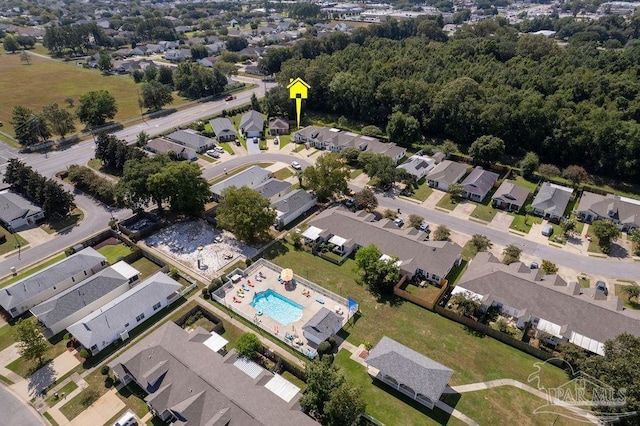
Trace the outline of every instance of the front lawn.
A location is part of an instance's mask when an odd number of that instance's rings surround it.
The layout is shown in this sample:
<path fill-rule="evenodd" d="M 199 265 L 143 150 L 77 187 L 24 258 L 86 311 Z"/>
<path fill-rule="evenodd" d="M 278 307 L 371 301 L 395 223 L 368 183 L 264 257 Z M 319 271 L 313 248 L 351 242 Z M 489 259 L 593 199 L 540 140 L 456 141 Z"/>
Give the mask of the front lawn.
<path fill-rule="evenodd" d="M 57 391 L 58 397 L 53 394 L 46 399 L 46 403 L 50 408 L 60 402 L 60 399 L 64 396 L 68 395 L 76 389 L 78 388 L 78 385 L 72 380 L 65 385 Z"/>
<path fill-rule="evenodd" d="M 291 142 L 291 135 L 289 134 L 285 134 L 287 135 L 278 135 L 279 141 L 279 149 L 282 149 Z"/>
<path fill-rule="evenodd" d="M 599 241 L 597 237 L 591 234 L 589 234 L 591 239 L 589 242 L 588 248 L 588 252 L 592 253 L 603 254 L 603 253 L 599 245 Z"/>
<path fill-rule="evenodd" d="M 630 309 L 636 310 L 640 310 L 640 301 L 637 300 L 633 301 L 630 300 L 624 290 L 626 288 L 630 285 L 614 283 L 615 291 L 615 296 L 618 296 L 623 302 L 624 307 Z"/>
<path fill-rule="evenodd" d="M 413 198 L 423 202 L 433 193 L 433 189 L 427 184 L 425 179 L 421 179 L 418 183 L 418 187 L 416 188 L 411 196 Z"/>
<path fill-rule="evenodd" d="M 228 153 L 232 155 L 236 154 L 235 153 L 232 146 L 230 142 L 226 142 L 222 143 L 219 143 L 219 147 L 220 146 Z"/>
<path fill-rule="evenodd" d="M 48 220 L 41 225 L 40 226 L 43 230 L 50 234 L 53 234 L 61 231 L 69 227 L 74 226 L 83 220 L 84 216 L 83 212 L 77 208 L 69 213 L 69 215 L 63 218 L 53 218 Z"/>
<path fill-rule="evenodd" d="M 361 389 L 363 398 L 367 405 L 366 412 L 384 424 L 395 425 L 400 424 L 404 426 L 417 425 L 462 425 L 463 423 L 437 408 L 431 411 L 427 408 L 381 382 L 372 378 L 366 371 L 365 367 L 349 358 L 351 353 L 342 349 L 335 358 L 334 364 L 338 367 L 349 383 L 353 386 Z M 400 421 L 399 414 L 402 417 Z"/>
<path fill-rule="evenodd" d="M 586 277 L 580 276 L 578 278 L 578 282 L 582 288 L 590 288 L 590 279 Z"/>
<path fill-rule="evenodd" d="M 473 211 L 470 216 L 487 222 L 491 222 L 499 210 L 494 208 L 490 205 L 478 204 L 476 208 Z"/>
<path fill-rule="evenodd" d="M 2 255 L 17 249 L 17 246 L 24 247 L 28 244 L 28 241 L 26 240 L 17 233 L 11 234 L 7 229 L 0 225 L 0 233 L 3 233 L 5 237 L 5 241 L 0 244 L 0 255 Z"/>
<path fill-rule="evenodd" d="M 138 418 L 142 418 L 150 411 L 144 399 L 146 394 L 135 382 L 131 382 L 126 386 L 122 387 L 116 394 L 135 414 Z"/>
<path fill-rule="evenodd" d="M 13 361 L 5 367 L 22 377 L 27 378 L 45 364 L 40 365 L 34 360 L 28 360 L 22 357 L 20 357 Z M 55 336 L 50 340 L 46 342 L 48 347 L 43 357 L 44 363 L 55 358 L 63 353 L 66 349 L 66 341 L 62 335 L 63 332 Z M 22 321 L 36 321 L 35 317 L 32 316 Z"/>
<path fill-rule="evenodd" d="M 280 180 L 285 180 L 290 177 L 294 175 L 293 174 L 289 167 L 285 167 L 273 173 L 273 177 Z"/>
<path fill-rule="evenodd" d="M 295 148 L 292 150 L 294 151 L 292 152 L 297 153 L 303 150 L 304 148 L 305 150 L 305 144 L 300 144 Z"/>
<path fill-rule="evenodd" d="M 349 258 L 340 267 L 301 250 L 296 250 L 290 245 L 280 241 L 273 245 L 265 252 L 264 257 L 281 266 L 292 268 L 294 272 L 344 297 L 351 297 L 360 303 L 360 315 L 355 317 L 355 326 L 347 325 L 342 334 L 346 336 L 348 341 L 356 346 L 364 342 L 377 343 L 384 334 L 430 357 L 454 370 L 451 383 L 456 384 L 470 383 L 501 378 L 512 378 L 526 383 L 529 374 L 533 372 L 537 359 L 489 337 L 484 337 L 467 331 L 465 327 L 409 302 L 390 303 L 386 301 L 380 301 L 356 281 L 358 276 L 354 259 Z M 566 379 L 562 370 L 547 365 L 543 366 L 545 384 L 551 386 L 563 383 Z"/>
<path fill-rule="evenodd" d="M 541 224 L 543 220 L 539 217 L 531 215 L 525 214 L 521 214 L 509 213 L 514 216 L 514 219 L 510 226 L 510 230 L 511 229 L 528 234 L 531 228 L 534 223 Z"/>
<path fill-rule="evenodd" d="M 350 180 L 352 180 L 356 178 L 363 173 L 363 170 L 358 168 L 354 169 L 353 169 L 350 174 Z"/>
<path fill-rule="evenodd" d="M 97 369 L 83 378 L 88 383 L 88 387 L 83 390 L 61 407 L 60 410 L 67 419 L 71 421 L 95 402 L 110 390 L 105 385 L 108 376 L 105 376 L 100 373 L 99 369 Z"/>
<path fill-rule="evenodd" d="M 445 194 L 436 205 L 438 207 L 448 210 L 452 211 L 457 207 L 458 203 L 458 202 L 452 200 L 450 194 L 446 193 Z"/>
<path fill-rule="evenodd" d="M 106 257 L 108 262 L 112 265 L 118 261 L 121 258 L 133 252 L 130 247 L 123 243 L 121 243 L 114 245 L 106 245 L 96 250 L 101 254 Z"/>
<path fill-rule="evenodd" d="M 197 153 L 197 158 L 210 163 L 217 163 L 217 160 L 216 160 L 208 155 L 200 153 Z"/>

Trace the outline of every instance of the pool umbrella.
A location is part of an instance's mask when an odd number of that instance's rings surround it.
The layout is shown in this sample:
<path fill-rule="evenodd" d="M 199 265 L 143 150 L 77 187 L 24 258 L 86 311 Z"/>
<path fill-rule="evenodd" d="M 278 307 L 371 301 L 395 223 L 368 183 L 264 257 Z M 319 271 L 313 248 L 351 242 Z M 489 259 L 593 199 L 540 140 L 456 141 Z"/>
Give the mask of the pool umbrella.
<path fill-rule="evenodd" d="M 292 269 L 286 268 L 288 269 L 283 269 L 280 274 L 283 281 L 291 281 L 293 278 L 293 273 Z"/>

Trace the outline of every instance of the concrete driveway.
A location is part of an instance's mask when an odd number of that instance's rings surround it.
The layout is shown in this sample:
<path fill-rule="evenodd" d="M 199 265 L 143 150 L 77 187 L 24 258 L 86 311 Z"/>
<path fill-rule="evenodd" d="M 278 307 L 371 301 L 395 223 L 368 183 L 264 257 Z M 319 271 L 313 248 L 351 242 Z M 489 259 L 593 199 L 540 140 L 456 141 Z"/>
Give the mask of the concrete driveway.
<path fill-rule="evenodd" d="M 246 144 L 247 148 L 247 151 L 249 155 L 254 154 L 258 154 L 261 152 L 259 148 L 259 143 L 255 143 L 253 142 L 253 138 L 247 138 Z"/>
<path fill-rule="evenodd" d="M 82 413 L 72 420 L 70 424 L 75 426 L 98 425 L 103 425 L 125 407 L 124 402 L 118 398 L 116 389 L 113 388 L 99 399 Z"/>
<path fill-rule="evenodd" d="M 451 213 L 451 214 L 455 216 L 463 219 L 467 219 L 475 209 L 478 205 L 474 203 L 469 201 L 463 201 L 459 203 Z"/>
<path fill-rule="evenodd" d="M 497 212 L 494 218 L 488 225 L 497 229 L 508 231 L 510 226 L 514 219 L 514 217 L 510 215 L 505 212 Z"/>

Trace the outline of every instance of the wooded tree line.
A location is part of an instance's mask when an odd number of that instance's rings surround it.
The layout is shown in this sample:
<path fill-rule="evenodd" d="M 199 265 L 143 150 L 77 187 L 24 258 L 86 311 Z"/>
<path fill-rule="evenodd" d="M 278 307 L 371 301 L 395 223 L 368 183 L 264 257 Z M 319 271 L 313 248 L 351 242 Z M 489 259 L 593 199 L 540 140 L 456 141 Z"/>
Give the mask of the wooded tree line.
<path fill-rule="evenodd" d="M 640 178 L 640 97 L 640 83 L 636 76 L 640 68 L 640 44 L 631 42 L 622 49 L 600 49 L 598 43 L 573 43 L 560 47 L 552 40 L 541 36 L 519 35 L 517 29 L 499 18 L 464 27 L 453 37 L 443 40 L 439 26 L 428 20 L 392 21 L 353 31 L 348 46 L 329 55 L 319 51 L 306 58 L 280 52 L 281 57 L 291 56 L 282 66 L 277 78 L 281 86 L 270 92 L 265 103 L 268 112 L 288 112 L 291 104 L 283 87 L 291 78 L 302 77 L 311 87 L 306 108 L 343 115 L 364 125 L 371 124 L 386 128 L 392 115 L 403 123 L 417 122 L 421 136 L 450 139 L 466 147 L 482 135 L 492 135 L 504 139 L 506 154 L 522 157 L 528 151 L 537 152 L 542 162 L 561 165 L 581 164 L 590 172 L 627 179 Z"/>
<path fill-rule="evenodd" d="M 122 174 L 125 163 L 131 159 L 140 160 L 145 157 L 145 154 L 134 146 L 130 146 L 123 140 L 118 139 L 115 135 L 102 132 L 97 136 L 96 143 L 95 158 L 101 160 L 102 164 L 116 174 Z"/>
<path fill-rule="evenodd" d="M 60 54 L 69 52 L 75 54 L 86 54 L 89 48 L 96 46 L 101 47 L 109 47 L 111 44 L 110 38 L 104 33 L 103 29 L 98 26 L 96 22 L 90 22 L 76 25 L 52 26 L 46 28 L 43 40 L 43 46 L 49 49 L 52 54 Z"/>
<path fill-rule="evenodd" d="M 115 193 L 114 189 L 115 185 L 107 179 L 98 175 L 88 167 L 75 165 L 69 166 L 68 173 L 69 180 L 80 190 L 88 194 L 102 202 L 108 205 L 114 204 L 115 200 Z"/>
<path fill-rule="evenodd" d="M 16 158 L 11 158 L 7 166 L 3 181 L 11 185 L 13 190 L 19 193 L 41 207 L 47 216 L 53 216 L 66 217 L 75 207 L 74 198 L 72 194 L 63 188 L 61 184 L 49 178 L 46 178 Z"/>

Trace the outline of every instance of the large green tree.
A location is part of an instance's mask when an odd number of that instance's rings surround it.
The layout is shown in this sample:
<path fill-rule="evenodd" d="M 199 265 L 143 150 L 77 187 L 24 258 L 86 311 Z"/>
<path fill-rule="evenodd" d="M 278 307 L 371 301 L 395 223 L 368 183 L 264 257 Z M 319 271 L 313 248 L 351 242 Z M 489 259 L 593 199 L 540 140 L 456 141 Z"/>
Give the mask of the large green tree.
<path fill-rule="evenodd" d="M 28 360 L 35 360 L 40 365 L 49 347 L 41 329 L 35 321 L 21 319 L 17 324 L 15 328 L 15 338 L 20 356 Z"/>
<path fill-rule="evenodd" d="M 344 378 L 339 372 L 337 367 L 331 363 L 326 356 L 321 360 L 316 360 L 306 363 L 305 372 L 307 386 L 300 402 L 301 407 L 322 423 L 325 421 L 325 406 L 332 398 L 333 391 L 340 387 L 344 382 Z"/>
<path fill-rule="evenodd" d="M 106 90 L 89 91 L 79 97 L 79 105 L 77 111 L 77 115 L 81 122 L 85 124 L 89 127 L 95 127 L 105 124 L 107 119 L 113 119 L 118 110 L 115 98 Z"/>
<path fill-rule="evenodd" d="M 269 200 L 265 199 L 256 191 L 246 186 L 238 188 L 234 187 L 226 188 L 222 193 L 222 199 L 219 204 L 216 211 L 216 219 L 219 225 L 230 230 L 240 241 L 254 241 L 260 238 L 264 238 L 267 234 L 268 229 L 272 226 L 276 217 L 276 212 L 270 206 Z"/>
<path fill-rule="evenodd" d="M 594 221 L 589 227 L 589 232 L 598 238 L 598 244 L 602 252 L 608 254 L 611 249 L 611 243 L 617 240 L 617 238 L 621 235 L 621 231 L 615 223 L 610 220 L 603 219 Z"/>
<path fill-rule="evenodd" d="M 235 348 L 239 356 L 249 359 L 255 358 L 262 349 L 262 345 L 259 339 L 255 334 L 250 332 L 246 332 L 240 336 L 236 343 Z"/>
<path fill-rule="evenodd" d="M 337 153 L 325 153 L 318 158 L 314 166 L 307 167 L 304 171 L 304 178 L 307 187 L 311 188 L 315 193 L 319 200 L 324 201 L 338 193 L 344 193 L 347 189 L 347 182 L 350 175 L 350 172 L 345 163 L 343 158 Z"/>
<path fill-rule="evenodd" d="M 353 425 L 360 416 L 366 409 L 366 403 L 363 398 L 361 387 L 355 387 L 346 382 L 333 390 L 329 400 L 324 406 L 326 418 L 326 424 L 332 426 Z"/>
<path fill-rule="evenodd" d="M 362 208 L 367 211 L 372 212 L 376 209 L 378 205 L 378 201 L 376 197 L 374 192 L 369 188 L 365 188 L 354 195 L 354 202 L 356 206 Z"/>
<path fill-rule="evenodd" d="M 197 99 L 222 93 L 227 82 L 227 78 L 218 69 L 208 69 L 200 65 L 189 62 L 184 62 L 179 64 L 173 74 L 174 84 L 175 89 L 179 91 L 180 95 L 190 99 Z"/>
<path fill-rule="evenodd" d="M 398 111 L 393 113 L 389 118 L 386 130 L 389 137 L 392 142 L 395 142 L 399 145 L 407 147 L 411 147 L 415 143 L 420 143 L 421 141 L 420 129 L 419 124 L 416 118 L 410 115 Z"/>
<path fill-rule="evenodd" d="M 469 149 L 469 155 L 477 162 L 485 164 L 495 163 L 501 159 L 505 151 L 505 144 L 502 139 L 494 136 L 489 136 L 485 135 L 478 138 L 472 143 Z"/>
<path fill-rule="evenodd" d="M 392 257 L 381 259 L 382 254 L 378 248 L 374 245 L 369 245 L 358 250 L 355 257 L 356 263 L 359 268 L 363 283 L 368 287 L 371 292 L 379 296 L 392 294 L 393 288 L 400 278 L 399 268 L 397 264 L 398 258 Z"/>
<path fill-rule="evenodd" d="M 358 156 L 358 162 L 363 165 L 363 167 L 368 176 L 376 181 L 376 185 L 383 188 L 394 183 L 398 175 L 395 163 L 390 157 L 384 154 L 363 152 Z"/>
<path fill-rule="evenodd" d="M 47 121 L 53 133 L 60 135 L 64 139 L 66 135 L 75 131 L 74 116 L 68 110 L 59 108 L 58 103 L 53 103 L 45 106 L 43 109 L 43 114 Z"/>
<path fill-rule="evenodd" d="M 16 138 L 22 145 L 27 146 L 34 145 L 47 140 L 51 135 L 51 133 L 46 119 L 44 114 L 36 114 L 30 109 L 20 105 L 13 106 L 12 115 L 12 120 L 11 122 L 15 130 Z"/>
<path fill-rule="evenodd" d="M 3 46 L 4 50 L 11 53 L 15 53 L 16 51 L 20 49 L 20 47 L 16 39 L 16 38 L 9 34 L 6 34 L 3 40 Z"/>
<path fill-rule="evenodd" d="M 155 111 L 172 102 L 173 98 L 171 88 L 155 80 L 153 80 L 143 85 L 142 92 L 142 106 L 149 109 L 151 111 Z"/>

